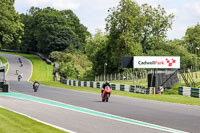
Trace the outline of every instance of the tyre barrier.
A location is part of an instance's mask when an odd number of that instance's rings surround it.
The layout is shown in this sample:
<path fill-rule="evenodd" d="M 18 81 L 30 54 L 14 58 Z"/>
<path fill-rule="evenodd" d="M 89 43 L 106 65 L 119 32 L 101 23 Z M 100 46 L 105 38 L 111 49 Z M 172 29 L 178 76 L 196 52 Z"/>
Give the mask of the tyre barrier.
<path fill-rule="evenodd" d="M 116 90 L 116 84 L 111 84 L 111 88 L 112 90 Z"/>
<path fill-rule="evenodd" d="M 200 98 L 200 88 L 198 88 L 186 87 L 180 86 L 178 89 L 178 94 L 181 95 L 191 97 Z"/>
<path fill-rule="evenodd" d="M 100 83 L 101 82 L 97 82 L 96 84 L 96 88 L 101 88 Z"/>
<path fill-rule="evenodd" d="M 150 91 L 150 90 L 151 89 L 140 86 L 132 85 L 114 84 L 111 84 L 112 91 L 113 90 L 123 91 L 130 92 L 144 94 L 151 94 Z M 68 80 L 63 77 L 61 77 L 60 80 L 61 83 L 72 86 L 88 87 L 93 88 L 99 88 L 100 90 L 101 86 L 102 88 L 103 82 L 87 81 L 80 81 L 72 80 Z"/>

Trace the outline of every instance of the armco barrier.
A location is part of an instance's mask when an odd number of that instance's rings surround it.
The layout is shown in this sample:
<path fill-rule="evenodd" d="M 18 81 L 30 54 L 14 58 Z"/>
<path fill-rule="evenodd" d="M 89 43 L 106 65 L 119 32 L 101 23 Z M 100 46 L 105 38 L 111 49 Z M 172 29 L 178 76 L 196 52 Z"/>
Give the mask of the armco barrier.
<path fill-rule="evenodd" d="M 113 90 L 115 90 L 124 91 L 138 93 L 146 94 L 150 94 L 149 88 L 147 88 L 139 86 L 131 85 L 115 84 L 111 84 L 112 91 Z M 60 81 L 61 83 L 73 86 L 89 87 L 94 88 L 101 88 L 103 84 L 103 82 L 99 82 L 87 81 L 82 81 L 68 80 L 62 77 L 61 76 Z"/>

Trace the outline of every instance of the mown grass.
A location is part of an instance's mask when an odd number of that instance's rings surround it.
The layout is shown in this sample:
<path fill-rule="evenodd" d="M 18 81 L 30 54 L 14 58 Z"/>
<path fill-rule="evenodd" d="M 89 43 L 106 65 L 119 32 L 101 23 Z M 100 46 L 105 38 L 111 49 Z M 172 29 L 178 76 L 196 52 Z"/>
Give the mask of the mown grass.
<path fill-rule="evenodd" d="M 112 95 L 116 95 L 123 96 L 139 98 L 153 100 L 167 102 L 177 103 L 193 105 L 200 105 L 200 98 L 195 98 L 189 97 L 178 95 L 178 93 L 174 94 L 170 93 L 170 95 L 166 94 L 158 95 L 154 95 L 142 94 L 127 92 L 123 91 L 119 91 L 113 90 L 112 93 Z M 71 86 L 64 84 L 63 84 L 58 81 L 49 81 L 47 82 L 43 82 L 41 83 L 48 86 L 52 86 L 54 87 L 70 89 L 79 91 L 83 91 L 97 93 L 101 94 L 100 93 L 100 89 L 94 88 L 85 87 Z"/>
<path fill-rule="evenodd" d="M 33 66 L 33 71 L 32 76 L 30 80 L 31 81 L 37 80 L 41 82 L 46 81 L 51 81 L 53 80 L 53 76 L 52 74 L 53 70 L 53 66 L 51 65 L 46 64 L 46 62 L 40 59 L 41 58 L 36 55 L 28 54 L 17 53 L 9 52 L 2 52 L 0 53 L 11 54 L 16 55 L 24 57 L 28 59 L 32 62 Z"/>
<path fill-rule="evenodd" d="M 3 64 L 7 63 L 7 60 L 0 56 L 0 59 L 2 63 Z M 6 65 L 6 66 L 6 70 L 5 70 L 7 73 L 8 65 Z"/>
<path fill-rule="evenodd" d="M 133 84 L 136 85 L 146 87 L 148 86 L 147 79 L 135 79 L 134 81 L 132 80 L 112 80 L 111 82 L 114 84 L 120 84 L 133 85 Z"/>
<path fill-rule="evenodd" d="M 58 81 L 53 81 L 53 77 L 52 73 L 53 67 L 52 65 L 48 65 L 38 57 L 34 55 L 22 54 L 14 53 L 12 54 L 20 55 L 28 59 L 32 62 L 34 71 L 30 81 L 39 80 L 41 84 L 54 87 L 70 89 L 79 91 L 83 91 L 96 93 L 100 93 L 100 90 L 96 88 L 81 87 L 75 86 L 70 86 L 63 84 L 62 84 Z M 112 95 L 118 95 L 123 96 L 140 98 L 145 99 L 161 101 L 176 103 L 186 104 L 195 105 L 200 105 L 200 98 L 194 98 L 178 95 L 178 89 L 179 83 L 178 85 L 173 88 L 175 89 L 170 90 L 166 90 L 164 94 L 160 95 L 149 95 L 133 93 L 129 92 L 119 91 L 112 91 Z M 120 84 L 127 84 L 124 82 L 120 82 Z M 116 83 L 112 81 L 111 83 Z M 146 81 L 142 81 L 140 82 L 144 82 Z"/>
<path fill-rule="evenodd" d="M 65 132 L 60 130 L 44 124 L 31 119 L 27 117 L 10 111 L 2 108 L 0 108 L 0 133 L 67 133 Z"/>

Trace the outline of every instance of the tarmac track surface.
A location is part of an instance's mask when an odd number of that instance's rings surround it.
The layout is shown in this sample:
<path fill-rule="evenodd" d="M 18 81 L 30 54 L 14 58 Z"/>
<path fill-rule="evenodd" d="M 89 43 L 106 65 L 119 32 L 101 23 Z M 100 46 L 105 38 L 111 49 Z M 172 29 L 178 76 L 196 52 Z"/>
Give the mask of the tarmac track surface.
<path fill-rule="evenodd" d="M 110 101 L 107 103 L 102 103 L 101 100 L 100 95 L 98 94 L 69 90 L 60 88 L 49 87 L 41 85 L 37 93 L 34 93 L 32 89 L 32 83 L 25 81 L 18 82 L 11 79 L 10 81 L 11 87 L 13 92 L 16 92 L 53 100 L 68 104 L 90 109 L 106 113 L 141 121 L 146 122 L 187 132 L 198 133 L 200 132 L 200 107 L 198 106 L 185 105 L 181 104 L 163 102 L 148 100 L 134 98 L 130 98 L 118 96 L 111 95 Z M 124 132 L 128 133 L 129 132 L 146 132 L 150 133 L 159 132 L 165 132 L 162 131 L 144 127 L 122 122 L 90 115 L 61 108 L 51 106 L 43 104 L 39 104 L 34 102 L 2 96 L 0 96 L 0 106 L 1 106 L 24 113 L 42 120 L 73 131 L 78 132 L 114 132 L 112 133 L 120 132 L 118 133 Z M 14 64 L 10 65 L 10 69 L 15 70 L 15 66 L 18 66 L 16 61 Z M 13 73 L 6 73 L 9 74 L 14 75 L 14 70 Z M 12 58 L 17 58 L 19 57 L 12 56 Z M 3 103 L 7 100 L 7 104 Z M 0 54 L 4 57 L 5 55 Z M 27 77 L 29 77 L 27 73 Z"/>

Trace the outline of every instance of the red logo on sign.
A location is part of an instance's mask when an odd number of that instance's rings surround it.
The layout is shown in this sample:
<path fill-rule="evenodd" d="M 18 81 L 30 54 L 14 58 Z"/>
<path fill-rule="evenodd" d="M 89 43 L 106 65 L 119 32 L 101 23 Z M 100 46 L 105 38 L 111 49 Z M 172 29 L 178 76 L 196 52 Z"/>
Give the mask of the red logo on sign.
<path fill-rule="evenodd" d="M 168 64 L 168 66 L 173 66 L 171 65 L 177 61 L 173 59 L 171 60 L 166 59 L 166 60 Z"/>

